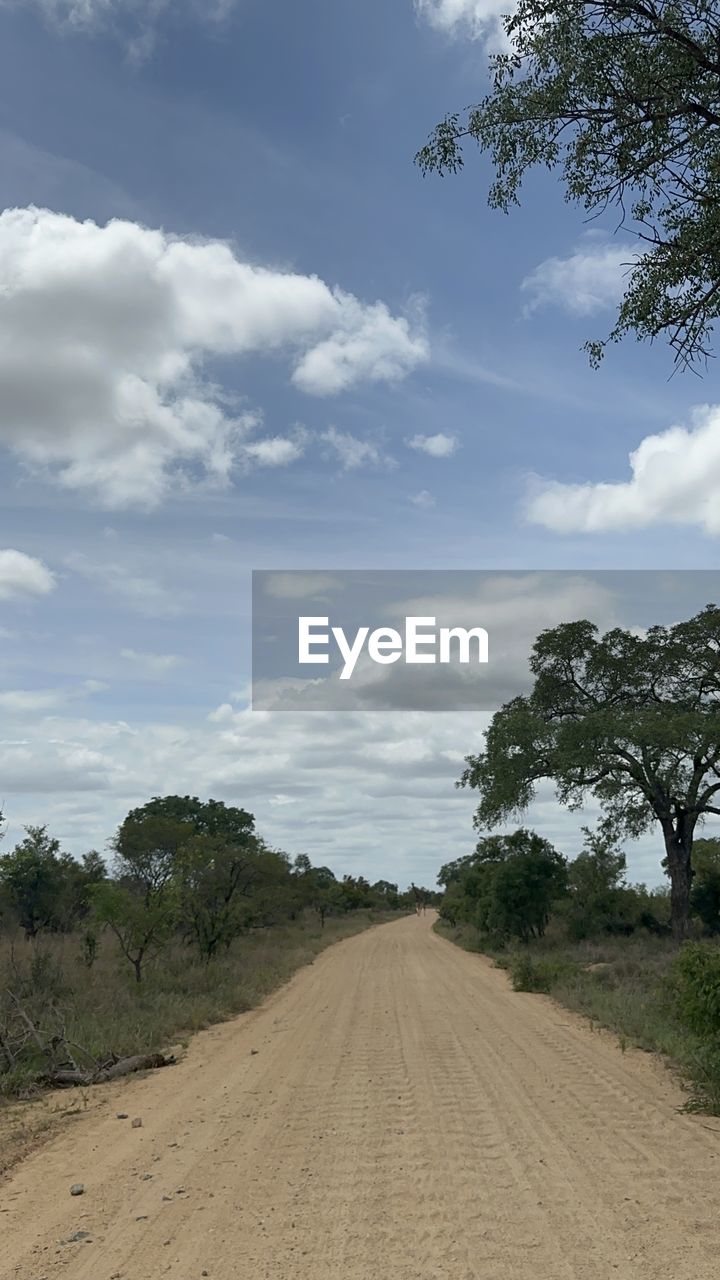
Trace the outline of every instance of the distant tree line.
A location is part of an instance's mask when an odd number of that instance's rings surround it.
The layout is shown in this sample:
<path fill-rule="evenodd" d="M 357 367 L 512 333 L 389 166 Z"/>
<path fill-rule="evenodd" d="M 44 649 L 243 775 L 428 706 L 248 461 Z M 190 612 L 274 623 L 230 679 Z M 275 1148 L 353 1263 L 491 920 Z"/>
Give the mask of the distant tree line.
<path fill-rule="evenodd" d="M 110 865 L 94 850 L 78 860 L 63 851 L 44 826 L 30 826 L 14 849 L 0 857 L 0 926 L 6 933 L 18 928 L 31 940 L 43 934 L 81 932 L 86 963 L 92 965 L 101 932 L 113 935 L 119 954 L 140 983 L 148 965 L 172 941 L 181 940 L 208 964 L 241 934 L 315 913 L 322 927 L 327 917 L 364 909 L 401 912 L 415 910 L 415 896 L 387 880 L 369 881 L 361 875 L 338 878 L 328 866 L 314 866 L 306 853 L 294 858 L 271 846 L 257 833 L 253 815 L 241 808 L 188 796 L 156 797 L 129 813 L 110 842 Z"/>
<path fill-rule="evenodd" d="M 584 844 L 574 859 L 567 859 L 537 833 L 521 827 L 510 835 L 490 835 L 479 840 L 473 853 L 443 865 L 438 878 L 445 891 L 439 913 L 450 925 L 467 924 L 476 927 L 479 937 L 501 945 L 512 940 L 526 943 L 543 936 L 551 921 L 571 939 L 578 940 L 606 935 L 627 935 L 643 931 L 660 935 L 671 933 L 669 888 L 648 889 L 645 885 L 628 883 L 626 856 L 604 833 L 583 828 Z M 700 839 L 695 842 L 695 871 L 691 896 L 691 922 L 696 933 L 720 937 L 720 839 Z"/>

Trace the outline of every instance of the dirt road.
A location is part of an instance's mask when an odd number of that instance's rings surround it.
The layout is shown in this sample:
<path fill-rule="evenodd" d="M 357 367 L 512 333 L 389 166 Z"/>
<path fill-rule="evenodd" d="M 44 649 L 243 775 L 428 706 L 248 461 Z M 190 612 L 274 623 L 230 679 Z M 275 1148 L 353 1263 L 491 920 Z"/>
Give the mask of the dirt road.
<path fill-rule="evenodd" d="M 411 918 L 359 935 L 331 949 L 256 1012 L 196 1037 L 181 1065 L 105 1089 L 96 1108 L 27 1160 L 0 1190 L 0 1271 L 15 1280 L 154 1280 L 165 1275 L 181 1280 L 531 1280 L 715 1280 L 720 1266 L 720 1134 L 673 1110 L 680 1096 L 655 1061 L 620 1049 L 542 997 L 511 993 L 505 975 L 432 934 L 430 917 Z M 83 1197 L 69 1196 L 75 1182 L 86 1184 Z M 89 1239 L 63 1243 L 82 1230 Z"/>

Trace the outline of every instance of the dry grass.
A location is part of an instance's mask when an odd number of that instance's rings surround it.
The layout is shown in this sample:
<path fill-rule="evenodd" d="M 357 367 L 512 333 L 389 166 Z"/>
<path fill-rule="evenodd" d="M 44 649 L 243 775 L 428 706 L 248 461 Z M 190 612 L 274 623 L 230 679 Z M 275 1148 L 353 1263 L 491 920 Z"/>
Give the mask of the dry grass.
<path fill-rule="evenodd" d="M 197 959 L 187 947 L 178 944 L 167 949 L 148 970 L 146 980 L 137 986 L 129 965 L 119 955 L 112 937 L 104 936 L 91 969 L 83 961 L 81 941 L 77 936 L 44 936 L 32 943 L 18 937 L 0 940 L 0 987 L 15 989 L 26 980 L 39 955 L 47 982 L 52 985 L 52 1001 L 63 1020 L 66 1037 L 98 1060 L 144 1052 L 161 1051 L 198 1030 L 252 1008 L 333 943 L 391 917 L 377 912 L 359 911 L 347 916 L 327 919 L 324 930 L 313 913 L 293 923 L 257 931 L 236 939 L 231 948 L 208 965 Z M 40 1065 L 29 1055 L 20 1068 L 0 1076 L 0 1095 L 25 1096 L 32 1092 L 32 1076 Z"/>

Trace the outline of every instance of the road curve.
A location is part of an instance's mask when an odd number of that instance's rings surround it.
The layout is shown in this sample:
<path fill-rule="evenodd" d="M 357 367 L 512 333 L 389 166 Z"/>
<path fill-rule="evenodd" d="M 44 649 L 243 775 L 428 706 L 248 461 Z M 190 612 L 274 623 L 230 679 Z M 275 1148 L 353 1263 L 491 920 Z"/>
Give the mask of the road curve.
<path fill-rule="evenodd" d="M 720 1252 L 720 1123 L 676 1113 L 680 1096 L 662 1068 L 644 1054 L 628 1053 L 543 997 L 512 993 L 504 974 L 434 935 L 429 915 L 382 926 L 332 947 L 255 1012 L 197 1036 L 179 1066 L 97 1091 L 98 1104 L 21 1165 L 0 1190 L 0 1274 L 13 1280 L 197 1280 L 546 1280 L 717 1280 Z M 68 1194 L 74 1182 L 86 1184 L 82 1198 Z"/>

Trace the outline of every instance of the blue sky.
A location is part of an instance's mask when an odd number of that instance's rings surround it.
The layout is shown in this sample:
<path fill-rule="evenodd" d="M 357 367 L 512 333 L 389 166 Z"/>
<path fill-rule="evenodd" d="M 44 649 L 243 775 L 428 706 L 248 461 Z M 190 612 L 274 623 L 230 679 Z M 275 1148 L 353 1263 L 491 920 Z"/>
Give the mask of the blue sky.
<path fill-rule="evenodd" d="M 612 240 L 613 218 L 587 226 L 549 174 L 529 181 L 523 208 L 506 217 L 487 208 L 488 164 L 477 155 L 458 178 L 421 178 L 412 156 L 441 116 L 482 96 L 493 0 L 260 3 L 147 5 L 127 0 L 0 0 L 0 314 L 6 355 L 0 354 L 0 628 L 3 797 L 11 842 L 26 821 L 46 822 L 74 853 L 103 844 L 128 807 L 161 790 L 212 794 L 252 809 L 270 840 L 343 869 L 431 881 L 438 863 L 469 848 L 472 800 L 452 787 L 464 754 L 477 746 L 481 729 L 473 716 L 351 715 L 288 721 L 246 711 L 251 568 L 712 568 L 716 562 L 720 449 L 714 375 L 672 374 L 670 353 L 625 342 L 592 372 L 581 342 L 607 333 L 631 241 Z M 572 854 L 577 826 L 547 801 L 531 817 Z M 637 875 L 658 878 L 652 840 L 634 854 Z"/>

